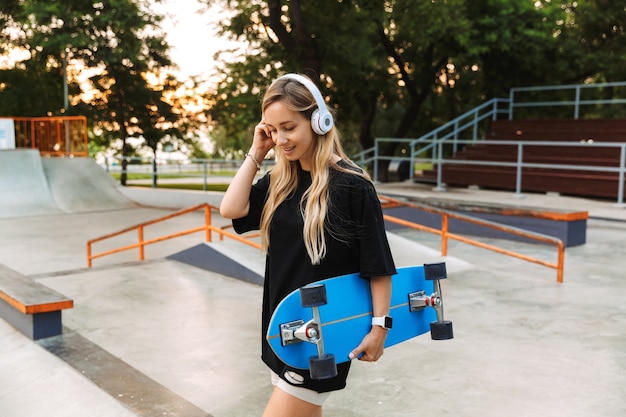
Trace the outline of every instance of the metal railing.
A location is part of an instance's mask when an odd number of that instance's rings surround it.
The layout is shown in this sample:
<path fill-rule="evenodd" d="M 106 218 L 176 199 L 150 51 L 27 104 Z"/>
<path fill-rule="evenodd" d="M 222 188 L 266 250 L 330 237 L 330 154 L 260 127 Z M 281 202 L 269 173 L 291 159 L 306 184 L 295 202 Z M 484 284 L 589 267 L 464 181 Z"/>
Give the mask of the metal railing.
<path fill-rule="evenodd" d="M 373 163 L 373 178 L 379 178 L 379 161 L 401 160 L 408 161 L 410 167 L 419 162 L 437 163 L 437 147 L 439 143 L 452 143 L 452 151 L 457 152 L 460 137 L 469 138 L 477 142 L 491 120 L 495 120 L 501 115 L 509 115 L 509 99 L 496 98 L 488 101 L 418 138 L 411 139 L 399 138 L 377 138 L 373 147 L 355 155 L 353 160 L 364 167 L 368 164 Z M 381 150 L 385 143 L 397 143 L 405 145 L 400 156 L 392 155 L 388 156 L 382 155 Z M 412 180 L 414 176 L 413 170 L 409 171 L 409 179 Z"/>
<path fill-rule="evenodd" d="M 480 140 L 482 144 L 494 141 L 484 141 L 484 134 L 490 121 L 503 117 L 512 120 L 516 110 L 532 108 L 544 108 L 573 107 L 573 119 L 579 119 L 582 107 L 607 105 L 626 104 L 626 81 L 622 82 L 555 86 L 512 88 L 508 98 L 494 98 L 482 104 L 418 138 L 377 138 L 373 147 L 354 155 L 353 160 L 364 168 L 368 165 L 373 165 L 373 177 L 376 181 L 379 177 L 379 166 L 381 161 L 407 161 L 410 167 L 414 167 L 416 163 L 427 163 L 441 166 L 444 162 L 455 163 L 450 160 L 443 160 L 443 145 L 447 146 L 446 151 L 456 153 L 461 143 L 474 143 Z M 401 145 L 400 155 L 383 155 L 382 150 L 389 142 Z M 582 94 L 594 90 L 598 93 L 609 91 L 614 95 L 610 98 L 584 98 Z M 546 93 L 557 95 L 572 92 L 573 98 L 560 97 L 556 99 L 540 96 Z M 408 169 L 409 180 L 414 180 L 414 169 Z M 579 170 L 591 170 L 596 169 L 588 166 L 580 166 Z M 557 169 L 558 164 L 546 164 L 546 167 Z M 623 196 L 618 200 L 618 205 L 623 205 Z M 623 87 L 624 99 L 618 94 Z M 565 146 L 565 142 L 560 142 L 559 146 Z M 619 172 L 623 172 L 623 161 L 621 167 Z"/>
<path fill-rule="evenodd" d="M 511 89 L 509 99 L 509 120 L 513 120 L 515 109 L 543 107 L 572 107 L 573 111 L 572 118 L 579 119 L 582 106 L 588 106 L 626 104 L 626 94 L 624 98 L 615 97 L 607 98 L 593 98 L 585 99 L 582 92 L 592 92 L 592 90 L 599 92 L 610 90 L 613 95 L 615 88 L 626 87 L 626 82 L 606 82 L 608 83 L 584 84 L 555 86 L 535 87 L 520 87 Z M 564 92 L 567 98 L 546 100 L 538 100 L 534 97 L 544 92 Z M 521 97 L 524 93 L 528 93 L 530 101 L 523 101 Z"/>
<path fill-rule="evenodd" d="M 624 181 L 626 173 L 626 142 L 621 143 L 611 142 L 574 142 L 552 141 L 539 142 L 535 141 L 489 140 L 481 143 L 485 146 L 495 145 L 516 147 L 510 155 L 517 155 L 515 162 L 474 160 L 468 159 L 446 159 L 443 155 L 444 142 L 439 142 L 436 161 L 437 169 L 437 190 L 441 191 L 445 190 L 442 178 L 443 165 L 447 164 L 488 166 L 497 167 L 512 167 L 516 168 L 515 179 L 515 196 L 521 196 L 523 184 L 523 168 L 538 168 L 556 170 L 590 171 L 614 173 L 618 174 L 616 207 L 624 208 Z M 524 162 L 524 149 L 528 147 L 546 147 L 548 146 L 557 146 L 562 148 L 573 147 L 596 148 L 614 148 L 619 149 L 620 158 L 619 166 L 607 166 L 593 165 L 542 163 Z M 474 140 L 457 140 L 457 143 L 464 143 L 473 144 Z"/>
<path fill-rule="evenodd" d="M 25 148 L 38 149 L 42 155 L 49 156 L 79 156 L 84 157 L 88 156 L 88 146 L 87 119 L 83 116 L 59 116 L 57 117 L 13 117 L 15 132 L 15 144 L 16 148 Z"/>
<path fill-rule="evenodd" d="M 261 245 L 249 239 L 257 236 L 248 234 L 247 238 L 229 232 L 212 224 L 212 212 L 215 211 L 219 212 L 219 208 L 206 203 L 175 212 L 165 216 L 133 226 L 124 229 L 113 233 L 89 240 L 86 245 L 87 257 L 87 264 L 90 269 L 94 259 L 114 254 L 133 249 L 138 249 L 138 257 L 140 261 L 145 260 L 145 247 L 152 244 L 187 235 L 204 231 L 206 242 L 212 242 L 212 232 L 217 233 L 222 241 L 225 237 L 232 239 L 259 249 L 261 249 Z M 146 227 L 174 218 L 200 210 L 204 210 L 204 225 L 179 232 L 145 240 L 144 236 L 144 231 Z M 93 253 L 93 244 L 131 232 L 137 232 L 137 241 L 134 243 L 98 253 Z"/>
<path fill-rule="evenodd" d="M 207 191 L 211 183 L 219 180 L 223 177 L 228 177 L 228 181 L 224 180 L 224 183 L 228 183 L 230 179 L 242 164 L 244 160 L 236 159 L 217 159 L 199 158 L 178 160 L 165 158 L 143 157 L 122 157 L 115 159 L 105 157 L 97 162 L 109 173 L 126 174 L 127 184 L 132 185 L 138 181 L 149 181 L 144 179 L 137 180 L 138 176 L 145 178 L 148 174 L 153 187 L 160 181 L 162 183 L 183 180 L 193 183 L 202 184 L 203 191 Z M 274 164 L 274 160 L 267 159 L 261 162 L 262 168 L 261 175 Z M 122 161 L 128 162 L 124 165 Z"/>
<path fill-rule="evenodd" d="M 379 195 L 384 208 L 407 207 L 430 213 L 441 215 L 441 230 L 388 215 L 383 215 L 384 220 L 410 228 L 434 234 L 441 236 L 441 256 L 447 256 L 449 239 L 458 241 L 536 264 L 555 269 L 557 273 L 556 283 L 563 283 L 564 258 L 565 246 L 562 240 L 557 238 L 492 222 L 423 205 L 409 203 L 404 201 Z M 556 246 L 557 250 L 557 262 L 550 262 L 482 242 L 449 231 L 449 219 L 454 219 L 540 242 Z"/>
<path fill-rule="evenodd" d="M 441 230 L 429 227 L 388 215 L 383 216 L 385 220 L 418 230 L 440 235 L 442 239 L 441 252 L 443 256 L 447 256 L 448 240 L 452 239 L 551 268 L 557 269 L 557 283 L 563 283 L 564 249 L 564 243 L 557 238 L 455 213 L 422 205 L 414 204 L 384 196 L 379 195 L 384 208 L 398 207 L 402 206 L 437 214 L 442 216 Z M 145 261 L 145 246 L 190 234 L 204 231 L 207 243 L 212 241 L 211 232 L 217 233 L 222 241 L 226 237 L 260 250 L 262 245 L 250 239 L 259 237 L 259 232 L 242 236 L 226 231 L 232 226 L 215 227 L 212 223 L 212 211 L 219 211 L 218 207 L 205 203 L 149 221 L 114 232 L 88 241 L 86 246 L 88 267 L 91 268 L 95 259 L 133 249 L 138 249 L 138 260 Z M 459 220 L 556 246 L 558 251 L 556 264 L 546 261 L 484 243 L 480 241 L 449 232 L 448 226 L 450 218 Z M 144 236 L 145 227 L 200 210 L 204 210 L 204 225 L 179 232 L 146 240 Z M 93 253 L 93 244 L 131 232 L 137 232 L 137 242 L 98 253 Z"/>

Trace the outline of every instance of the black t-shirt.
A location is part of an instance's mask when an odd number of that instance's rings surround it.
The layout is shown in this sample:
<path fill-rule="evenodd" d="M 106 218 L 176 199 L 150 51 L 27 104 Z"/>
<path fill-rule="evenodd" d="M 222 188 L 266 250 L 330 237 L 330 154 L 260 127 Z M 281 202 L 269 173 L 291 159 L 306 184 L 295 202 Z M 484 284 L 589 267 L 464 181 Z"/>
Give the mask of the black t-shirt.
<path fill-rule="evenodd" d="M 364 278 L 396 274 L 395 268 L 385 232 L 380 203 L 372 183 L 358 175 L 333 170 L 330 179 L 329 205 L 325 229 L 326 255 L 318 265 L 312 265 L 303 240 L 303 222 L 300 206 L 301 197 L 311 184 L 311 173 L 298 169 L 298 190 L 277 208 L 271 223 L 268 253 L 266 261 L 263 301 L 262 326 L 263 337 L 262 350 L 263 361 L 281 377 L 285 371 L 297 372 L 305 379 L 302 386 L 321 392 L 344 389 L 350 362 L 338 365 L 339 375 L 333 379 L 321 381 L 311 380 L 307 372 L 286 367 L 274 354 L 265 340 L 265 336 L 272 313 L 281 300 L 294 290 L 316 281 L 346 274 L 358 272 Z M 267 197 L 270 179 L 268 173 L 253 185 L 250 195 L 250 206 L 248 216 L 233 221 L 233 225 L 238 234 L 259 229 L 261 213 Z M 343 167 L 351 167 L 346 162 L 340 161 Z M 355 340 L 355 348 L 361 340 Z"/>

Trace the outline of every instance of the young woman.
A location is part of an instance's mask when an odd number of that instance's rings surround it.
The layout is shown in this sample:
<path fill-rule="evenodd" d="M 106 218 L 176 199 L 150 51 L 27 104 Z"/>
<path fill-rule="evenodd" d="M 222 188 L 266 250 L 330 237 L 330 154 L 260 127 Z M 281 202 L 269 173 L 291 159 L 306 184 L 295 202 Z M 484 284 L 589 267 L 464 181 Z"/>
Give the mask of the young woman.
<path fill-rule="evenodd" d="M 244 162 L 233 179 L 222 200 L 220 211 L 223 217 L 233 219 L 233 226 L 238 233 L 254 230 L 261 230 L 263 247 L 267 254 L 264 286 L 262 324 L 262 358 L 271 371 L 272 381 L 275 387 L 264 413 L 266 417 L 322 416 L 322 404 L 331 391 L 345 388 L 350 362 L 338 364 L 338 376 L 324 380 L 311 380 L 308 372 L 288 367 L 275 356 L 264 338 L 273 310 L 285 296 L 294 290 L 315 281 L 355 272 L 370 281 L 375 320 L 371 330 L 363 339 L 354 341 L 355 347 L 349 357 L 374 363 L 382 356 L 387 330 L 380 322 L 388 315 L 391 290 L 391 275 L 396 273 L 384 228 L 380 203 L 370 178 L 344 154 L 333 119 L 317 87 L 306 76 L 287 74 L 273 81 L 263 98 L 261 122 L 255 127 L 253 142 Z M 270 172 L 253 184 L 259 165 L 271 149 L 275 149 L 276 165 Z"/>

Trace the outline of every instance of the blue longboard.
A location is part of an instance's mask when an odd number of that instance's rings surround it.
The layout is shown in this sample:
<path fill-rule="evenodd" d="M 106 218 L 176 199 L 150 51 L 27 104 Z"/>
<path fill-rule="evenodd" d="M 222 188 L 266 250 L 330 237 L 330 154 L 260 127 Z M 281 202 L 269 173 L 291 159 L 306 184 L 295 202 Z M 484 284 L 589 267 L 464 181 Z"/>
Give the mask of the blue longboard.
<path fill-rule="evenodd" d="M 350 361 L 348 355 L 371 329 L 372 305 L 369 281 L 355 273 L 323 280 L 293 291 L 279 303 L 271 319 L 266 337 L 275 354 L 287 365 L 301 369 L 309 369 L 313 378 L 318 379 L 330 378 L 336 375 L 336 363 Z M 385 347 L 389 347 L 431 331 L 434 340 L 452 339 L 452 323 L 443 320 L 443 304 L 439 280 L 446 278 L 445 263 L 398 268 L 392 279 L 392 290 L 390 315 L 393 319 L 393 326 L 388 332 Z"/>

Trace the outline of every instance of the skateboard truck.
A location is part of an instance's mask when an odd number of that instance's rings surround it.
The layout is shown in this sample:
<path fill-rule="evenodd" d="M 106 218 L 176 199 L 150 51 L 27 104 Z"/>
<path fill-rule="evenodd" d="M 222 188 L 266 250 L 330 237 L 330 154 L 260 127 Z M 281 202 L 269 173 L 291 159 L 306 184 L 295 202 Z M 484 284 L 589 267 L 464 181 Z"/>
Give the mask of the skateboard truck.
<path fill-rule="evenodd" d="M 281 337 L 282 346 L 286 346 L 304 341 L 304 342 L 317 343 L 321 338 L 321 332 L 318 325 L 313 318 L 305 323 L 304 320 L 297 320 L 280 325 Z"/>
<path fill-rule="evenodd" d="M 337 376 L 337 372 L 336 363 L 334 355 L 325 353 L 323 336 L 320 321 L 319 306 L 327 304 L 327 298 L 325 285 L 308 285 L 299 289 L 302 307 L 312 307 L 313 318 L 306 323 L 302 320 L 297 320 L 282 324 L 280 328 L 281 342 L 284 347 L 295 343 L 306 342 L 315 344 L 317 349 L 318 355 L 309 358 L 309 366 L 311 378 L 319 380 L 332 378 Z"/>
<path fill-rule="evenodd" d="M 296 320 L 291 322 L 285 323 L 280 325 L 280 333 L 282 346 L 286 346 L 297 343 L 302 342 L 302 340 L 296 336 L 295 332 L 299 329 L 303 327 L 305 322 L 302 320 Z"/>
<path fill-rule="evenodd" d="M 419 291 L 409 294 L 409 308 L 411 312 L 421 310 L 429 306 L 435 309 L 437 316 L 437 321 L 430 323 L 431 337 L 434 340 L 445 340 L 453 338 L 452 322 L 444 320 L 443 304 L 443 300 L 440 280 L 447 278 L 447 273 L 445 263 L 438 263 L 436 264 L 424 264 L 424 271 L 425 279 L 434 281 L 434 293 L 430 295 L 426 295 L 425 291 Z"/>

